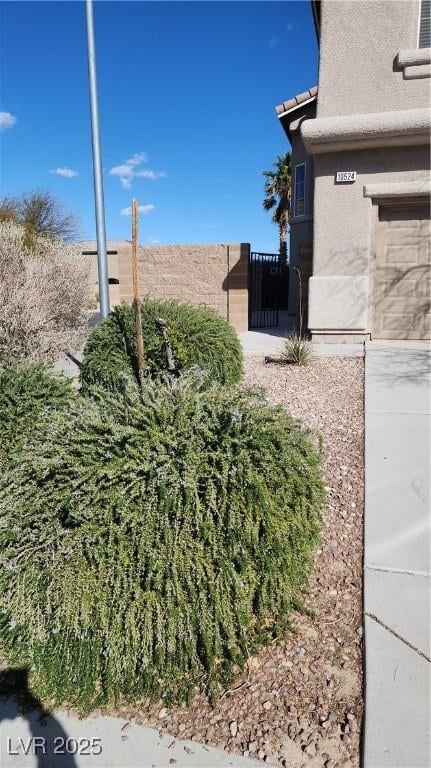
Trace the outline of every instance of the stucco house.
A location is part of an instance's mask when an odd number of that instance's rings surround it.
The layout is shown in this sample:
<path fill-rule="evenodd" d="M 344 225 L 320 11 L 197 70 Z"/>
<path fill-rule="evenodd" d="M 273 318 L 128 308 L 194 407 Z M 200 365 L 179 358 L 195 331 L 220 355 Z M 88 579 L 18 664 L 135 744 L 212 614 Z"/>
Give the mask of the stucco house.
<path fill-rule="evenodd" d="M 314 340 L 335 341 L 365 340 L 371 338 L 396 339 L 430 339 L 430 111 L 431 79 L 430 0 L 345 0 L 338 2 L 325 0 L 311 2 L 319 47 L 319 85 L 286 101 L 275 109 L 292 146 L 293 187 L 290 254 L 291 267 L 299 266 L 307 287 L 308 327 Z M 292 273 L 288 311 L 298 313 L 297 281 Z"/>

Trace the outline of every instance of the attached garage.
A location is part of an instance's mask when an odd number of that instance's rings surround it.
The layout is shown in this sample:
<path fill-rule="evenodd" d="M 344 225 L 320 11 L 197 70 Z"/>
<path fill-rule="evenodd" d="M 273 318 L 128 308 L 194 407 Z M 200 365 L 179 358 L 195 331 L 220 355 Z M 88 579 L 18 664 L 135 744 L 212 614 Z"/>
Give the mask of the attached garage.
<path fill-rule="evenodd" d="M 376 241 L 373 300 L 373 339 L 431 339 L 430 318 L 431 275 L 430 271 L 431 253 L 431 234 L 430 207 L 422 202 L 403 205 L 399 203 L 379 206 L 379 212 Z"/>

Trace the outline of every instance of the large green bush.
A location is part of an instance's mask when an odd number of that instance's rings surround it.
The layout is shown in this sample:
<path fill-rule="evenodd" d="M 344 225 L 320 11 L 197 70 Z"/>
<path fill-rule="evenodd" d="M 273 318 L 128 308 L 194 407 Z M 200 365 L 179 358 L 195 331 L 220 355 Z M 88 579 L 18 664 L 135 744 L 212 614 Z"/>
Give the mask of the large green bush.
<path fill-rule="evenodd" d="M 61 376 L 52 374 L 47 367 L 37 363 L 24 363 L 19 365 L 0 364 L 0 470 L 5 468 L 9 463 L 14 455 L 18 455 L 24 440 L 34 427 L 37 418 L 42 411 L 63 408 L 69 404 L 75 395 L 69 380 Z"/>
<path fill-rule="evenodd" d="M 165 342 L 156 322 L 159 317 L 167 322 L 167 335 L 172 347 L 176 365 L 180 371 L 195 366 L 206 372 L 208 381 L 214 380 L 224 384 L 232 384 L 238 382 L 242 373 L 242 351 L 237 335 L 231 326 L 212 309 L 181 303 L 173 300 L 159 301 L 146 297 L 142 304 L 142 321 L 145 355 L 146 373 L 153 376 L 167 370 Z M 123 304 L 115 307 L 109 316 L 92 331 L 85 346 L 81 371 L 81 381 L 83 389 L 96 382 L 106 385 L 113 385 L 117 380 L 118 374 L 127 373 L 138 379 L 138 368 L 136 348 L 134 312 L 133 307 Z"/>
<path fill-rule="evenodd" d="M 146 380 L 142 389 L 125 381 L 122 395 L 93 391 L 93 399 L 79 398 L 69 417 L 59 413 L 39 423 L 40 435 L 35 435 L 0 494 L 0 586 L 6 611 L 0 616 L 0 637 L 9 663 L 32 668 L 32 688 L 37 695 L 85 709 L 123 697 L 130 700 L 145 696 L 182 701 L 197 684 L 211 695 L 228 682 L 234 670 L 268 635 L 288 625 L 290 612 L 300 606 L 300 595 L 312 563 L 312 549 L 318 539 L 323 496 L 318 452 L 307 434 L 282 408 L 271 408 L 250 392 L 214 387 L 204 390 L 189 376 L 165 382 Z"/>

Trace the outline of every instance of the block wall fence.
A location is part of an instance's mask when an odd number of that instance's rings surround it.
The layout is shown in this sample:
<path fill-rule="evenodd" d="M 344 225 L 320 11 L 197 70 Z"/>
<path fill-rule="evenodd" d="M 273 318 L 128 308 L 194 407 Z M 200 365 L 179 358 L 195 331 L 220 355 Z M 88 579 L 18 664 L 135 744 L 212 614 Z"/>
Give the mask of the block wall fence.
<path fill-rule="evenodd" d="M 246 243 L 228 244 L 180 245 L 162 245 L 138 246 L 138 264 L 141 296 L 148 294 L 153 297 L 164 299 L 173 298 L 199 305 L 203 305 L 213 308 L 239 332 L 248 330 L 248 269 L 250 245 Z M 108 247 L 108 267 L 111 306 L 123 301 L 132 302 L 131 245 L 129 241 L 110 241 Z M 91 259 L 90 280 L 97 295 L 97 257 L 91 254 L 87 257 Z M 82 243 L 83 252 L 96 251 L 96 243 Z"/>

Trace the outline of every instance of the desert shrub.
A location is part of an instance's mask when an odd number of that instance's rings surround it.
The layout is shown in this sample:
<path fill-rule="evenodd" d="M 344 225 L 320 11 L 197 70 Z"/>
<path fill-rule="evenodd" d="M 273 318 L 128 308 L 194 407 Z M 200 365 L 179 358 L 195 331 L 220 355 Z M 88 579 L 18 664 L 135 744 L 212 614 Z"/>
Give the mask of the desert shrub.
<path fill-rule="evenodd" d="M 41 364 L 33 363 L 25 363 L 17 365 L 0 365 L 0 470 L 4 469 L 14 456 L 19 455 L 23 442 L 32 430 L 39 415 L 45 411 L 62 409 L 70 404 L 75 394 L 70 385 L 70 381 L 63 377 L 50 373 L 48 369 Z"/>
<path fill-rule="evenodd" d="M 27 244 L 31 247 L 35 238 L 41 235 L 68 241 L 76 239 L 79 232 L 79 222 L 77 217 L 74 213 L 66 212 L 61 203 L 52 193 L 38 189 L 23 192 L 19 197 L 6 197 L 0 200 L 0 221 L 10 220 L 20 224 L 25 228 Z"/>
<path fill-rule="evenodd" d="M 40 361 L 52 361 L 65 350 L 75 350 L 84 340 L 87 322 L 87 311 L 91 304 L 88 272 L 89 268 L 77 245 L 70 244 L 45 236 L 34 236 L 31 250 L 26 243 L 26 231 L 24 227 L 11 221 L 0 222 L 0 360 L 11 359 Z"/>
<path fill-rule="evenodd" d="M 303 337 L 302 335 L 294 333 L 290 335 L 286 338 L 283 350 L 281 356 L 283 361 L 287 363 L 299 365 L 307 365 L 311 359 L 312 355 L 312 347 L 310 341 Z"/>
<path fill-rule="evenodd" d="M 312 563 L 312 549 L 319 536 L 323 492 L 318 453 L 306 431 L 281 408 L 269 408 L 254 394 L 234 388 L 201 388 L 190 375 L 162 382 L 146 379 L 141 391 L 137 384 L 125 384 L 121 396 L 102 389 L 91 392 L 92 398 L 78 398 L 69 415 L 59 413 L 39 423 L 40 435 L 34 435 L 0 493 L 0 586 L 6 610 L 0 615 L 0 636 L 9 664 L 32 667 L 32 690 L 39 696 L 87 710 L 98 704 L 144 697 L 184 701 L 196 685 L 212 696 L 229 681 L 235 668 L 268 637 L 288 626 L 290 613 L 300 606 L 300 595 Z"/>
<path fill-rule="evenodd" d="M 167 324 L 167 336 L 171 344 L 176 364 L 180 371 L 196 365 L 206 372 L 208 381 L 216 380 L 224 384 L 231 384 L 238 381 L 242 372 L 242 351 L 237 335 L 231 326 L 214 311 L 208 308 L 198 307 L 172 300 L 160 301 L 146 297 L 142 304 L 142 323 L 145 355 L 146 373 L 152 377 L 167 369 L 165 344 L 163 336 L 157 326 L 157 318 L 163 318 Z M 115 307 L 110 315 L 92 331 L 85 346 L 81 370 L 81 381 L 83 389 L 95 382 L 111 386 L 116 382 L 119 373 L 129 374 L 138 379 L 138 368 L 133 307 L 123 304 Z"/>

